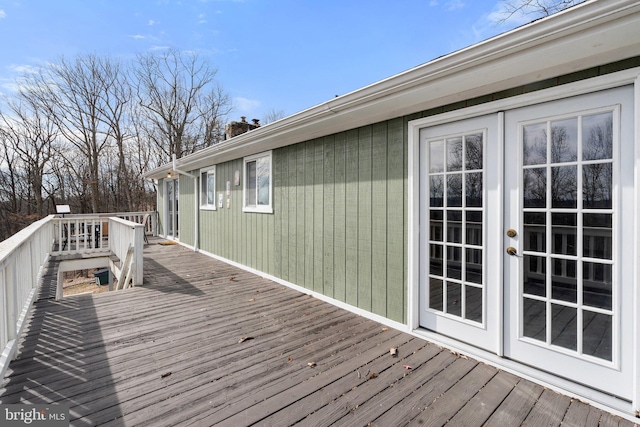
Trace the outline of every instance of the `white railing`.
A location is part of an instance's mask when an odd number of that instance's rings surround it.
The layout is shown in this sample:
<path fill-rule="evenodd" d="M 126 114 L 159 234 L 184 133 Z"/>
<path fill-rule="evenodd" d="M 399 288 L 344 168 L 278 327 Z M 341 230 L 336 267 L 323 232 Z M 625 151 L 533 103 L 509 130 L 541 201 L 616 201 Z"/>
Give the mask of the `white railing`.
<path fill-rule="evenodd" d="M 53 231 L 53 215 L 32 224 L 6 240 L 0 243 L 0 346 L 2 352 L 0 356 L 0 378 L 3 377 L 9 362 L 15 354 L 19 337 L 26 317 L 37 292 L 39 280 L 41 279 L 43 266 L 47 263 L 54 238 Z"/>
<path fill-rule="evenodd" d="M 158 220 L 157 212 L 151 211 L 142 211 L 138 212 L 122 212 L 89 214 L 93 217 L 103 218 L 116 217 L 124 219 L 133 222 L 143 224 L 146 218 L 145 233 L 148 235 L 156 236 L 158 228 L 157 226 Z M 64 218 L 70 218 L 88 216 L 84 214 L 65 214 Z"/>
<path fill-rule="evenodd" d="M 143 248 L 144 244 L 144 229 L 142 224 L 137 223 L 114 217 L 109 218 L 110 244 L 111 252 L 118 257 L 120 261 L 119 266 L 115 266 L 117 270 L 116 277 L 119 283 L 124 282 L 120 276 L 129 274 L 126 272 L 130 268 L 132 273 L 130 277 L 132 278 L 133 286 L 141 285 L 143 280 L 143 254 L 142 250 L 135 250 L 137 248 Z M 129 259 L 127 261 L 127 255 L 130 249 L 134 250 Z M 129 283 L 124 283 L 127 287 Z"/>
<path fill-rule="evenodd" d="M 155 234 L 156 215 L 152 212 L 148 213 L 113 214 L 85 215 L 67 215 L 63 218 L 52 215 L 34 223 L 0 243 L 0 352 L 0 379 L 4 376 L 10 360 L 15 356 L 17 344 L 25 319 L 38 291 L 44 267 L 52 256 L 60 256 L 64 259 L 76 257 L 110 257 L 114 255 L 120 260 L 112 262 L 118 280 L 124 273 L 134 287 L 143 283 L 143 253 L 145 228 Z M 148 214 L 146 227 L 142 224 L 145 214 Z M 118 218 L 125 215 L 135 221 Z"/>
<path fill-rule="evenodd" d="M 85 254 L 106 253 L 110 252 L 109 241 L 109 219 L 96 216 L 86 215 L 75 215 L 70 217 L 58 218 L 53 218 L 54 230 L 54 235 L 56 244 L 52 249 L 52 254 L 57 255 Z"/>

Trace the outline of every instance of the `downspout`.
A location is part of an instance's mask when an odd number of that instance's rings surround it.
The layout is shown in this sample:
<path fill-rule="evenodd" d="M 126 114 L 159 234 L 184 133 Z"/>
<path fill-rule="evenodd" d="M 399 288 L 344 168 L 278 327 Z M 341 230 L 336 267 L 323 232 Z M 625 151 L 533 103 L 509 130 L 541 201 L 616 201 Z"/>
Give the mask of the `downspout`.
<path fill-rule="evenodd" d="M 190 177 L 194 180 L 194 218 L 195 222 L 194 233 L 194 251 L 198 252 L 199 246 L 199 203 L 198 199 L 199 197 L 198 184 L 197 180 L 199 175 L 195 175 L 177 168 L 176 154 L 173 154 L 172 159 L 172 170 L 182 175 Z"/>

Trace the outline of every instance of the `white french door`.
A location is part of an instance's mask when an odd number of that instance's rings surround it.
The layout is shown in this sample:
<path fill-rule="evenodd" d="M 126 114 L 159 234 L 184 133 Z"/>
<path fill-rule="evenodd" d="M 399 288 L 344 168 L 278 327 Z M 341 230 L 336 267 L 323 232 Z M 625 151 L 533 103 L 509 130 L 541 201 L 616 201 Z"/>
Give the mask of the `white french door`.
<path fill-rule="evenodd" d="M 165 181 L 166 193 L 166 211 L 167 237 L 171 238 L 178 239 L 179 235 L 179 179 L 169 179 Z"/>
<path fill-rule="evenodd" d="M 499 224 L 495 219 L 501 216 L 501 203 L 499 197 L 501 162 L 497 115 L 490 115 L 427 128 L 420 129 L 420 225 L 420 326 L 488 350 L 496 351 L 498 344 L 498 316 L 497 293 L 502 280 L 499 263 L 500 242 L 492 236 L 499 234 Z"/>
<path fill-rule="evenodd" d="M 624 87 L 505 112 L 505 229 L 504 240 L 505 290 L 505 356 L 568 379 L 626 399 L 632 398 L 633 316 L 633 268 L 634 212 L 632 87 Z M 506 236 L 507 228 L 516 232 L 514 237 Z M 621 150 L 622 144 L 626 144 L 624 156 Z"/>
<path fill-rule="evenodd" d="M 633 137 L 633 87 L 623 87 L 423 128 L 419 131 L 419 225 L 419 321 L 421 327 L 528 365 L 540 371 L 629 400 L 633 398 L 633 311 L 634 219 L 635 205 Z"/>

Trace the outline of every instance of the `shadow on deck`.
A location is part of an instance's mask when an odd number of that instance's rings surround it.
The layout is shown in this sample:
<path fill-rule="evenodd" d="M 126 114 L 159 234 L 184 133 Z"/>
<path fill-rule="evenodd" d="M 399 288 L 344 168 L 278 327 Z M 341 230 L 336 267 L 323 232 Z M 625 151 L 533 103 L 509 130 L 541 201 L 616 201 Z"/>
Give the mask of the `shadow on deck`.
<path fill-rule="evenodd" d="M 156 240 L 145 249 L 145 286 L 112 293 L 69 297 L 57 302 L 47 297 L 46 289 L 32 311 L 27 331 L 21 341 L 20 358 L 12 363 L 0 389 L 0 403 L 66 403 L 71 406 L 71 425 L 151 426 L 198 425 L 300 425 L 304 426 L 353 425 L 497 425 L 501 426 L 532 425 L 626 426 L 632 423 L 505 372 L 433 345 L 234 267 L 180 247 L 158 245 Z M 390 356 L 389 348 L 398 347 L 398 357 Z"/>

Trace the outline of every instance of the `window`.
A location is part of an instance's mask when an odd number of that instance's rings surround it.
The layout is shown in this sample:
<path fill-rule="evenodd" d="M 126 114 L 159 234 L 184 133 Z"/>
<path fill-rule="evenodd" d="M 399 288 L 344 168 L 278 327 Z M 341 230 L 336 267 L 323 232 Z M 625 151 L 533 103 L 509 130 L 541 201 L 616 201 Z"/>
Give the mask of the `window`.
<path fill-rule="evenodd" d="M 255 212 L 272 213 L 272 167 L 272 153 L 269 151 L 244 158 L 244 198 L 243 211 L 248 212 Z"/>
<path fill-rule="evenodd" d="M 216 210 L 216 197 L 215 174 L 215 166 L 209 168 L 201 170 L 200 173 L 200 189 L 201 193 L 200 200 L 200 205 L 201 209 Z"/>

